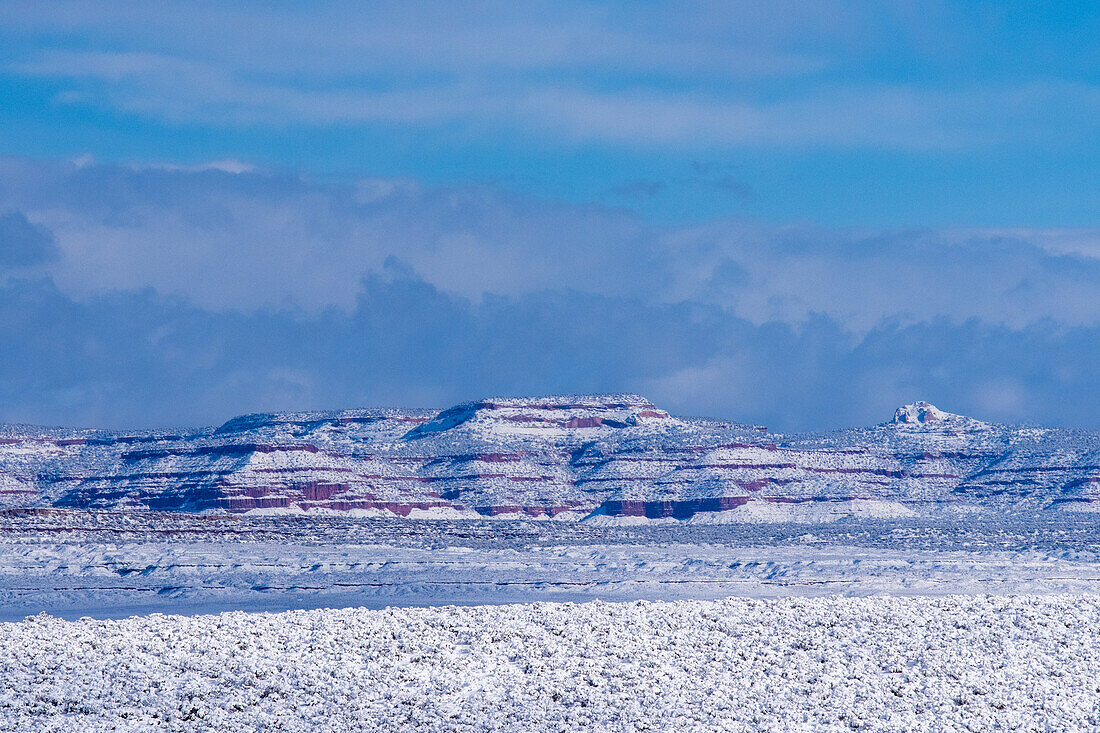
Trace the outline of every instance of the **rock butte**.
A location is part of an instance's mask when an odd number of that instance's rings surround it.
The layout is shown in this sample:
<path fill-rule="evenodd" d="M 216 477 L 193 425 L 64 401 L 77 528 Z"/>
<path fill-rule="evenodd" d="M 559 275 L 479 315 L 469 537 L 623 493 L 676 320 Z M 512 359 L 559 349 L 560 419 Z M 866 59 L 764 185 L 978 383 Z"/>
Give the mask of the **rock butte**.
<path fill-rule="evenodd" d="M 246 415 L 214 428 L 180 432 L 120 433 L 0 426 L 0 508 L 118 509 L 199 512 L 332 512 L 407 516 L 686 519 L 701 515 L 734 516 L 749 511 L 833 507 L 839 512 L 908 515 L 972 508 L 1010 513 L 1091 507 L 1100 496 L 1100 433 L 995 425 L 942 411 L 924 401 L 898 408 L 892 421 L 878 426 L 819 433 L 770 434 L 763 427 L 702 419 L 676 418 L 636 394 L 480 400 L 437 411 L 391 409 Z"/>

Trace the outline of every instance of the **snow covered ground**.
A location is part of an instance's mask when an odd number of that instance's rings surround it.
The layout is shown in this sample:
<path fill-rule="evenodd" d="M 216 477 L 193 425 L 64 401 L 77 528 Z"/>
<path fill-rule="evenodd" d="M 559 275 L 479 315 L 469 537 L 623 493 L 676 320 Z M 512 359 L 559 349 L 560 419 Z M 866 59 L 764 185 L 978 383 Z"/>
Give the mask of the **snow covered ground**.
<path fill-rule="evenodd" d="M 689 525 L 682 523 L 632 527 L 525 521 L 440 522 L 436 521 L 268 518 L 226 519 L 79 514 L 6 520 L 0 527 L 0 620 L 15 621 L 44 611 L 63 618 L 118 617 L 156 612 L 192 614 L 239 610 L 260 611 L 359 606 L 369 607 L 600 600 L 661 600 L 837 594 L 862 595 L 885 593 L 912 595 L 1100 591 L 1100 531 L 1090 515 L 1032 524 L 985 523 L 969 519 L 952 524 L 898 520 L 864 520 L 815 525 Z"/>
<path fill-rule="evenodd" d="M 0 707 L 2 731 L 187 730 L 341 731 L 346 730 L 1100 730 L 1100 528 L 1092 515 L 1057 513 L 1020 521 L 963 516 L 952 519 L 850 518 L 821 524 L 660 522 L 639 526 L 500 520 L 446 521 L 57 512 L 0 513 Z"/>
<path fill-rule="evenodd" d="M 676 730 L 788 731 L 857 729 L 890 731 L 1093 730 L 1100 726 L 1100 597 L 1081 595 L 740 599 L 693 601 L 326 610 L 68 621 L 42 616 L 0 626 L 0 729 L 25 731 L 170 730 L 205 731 L 252 730 L 285 731 Z"/>

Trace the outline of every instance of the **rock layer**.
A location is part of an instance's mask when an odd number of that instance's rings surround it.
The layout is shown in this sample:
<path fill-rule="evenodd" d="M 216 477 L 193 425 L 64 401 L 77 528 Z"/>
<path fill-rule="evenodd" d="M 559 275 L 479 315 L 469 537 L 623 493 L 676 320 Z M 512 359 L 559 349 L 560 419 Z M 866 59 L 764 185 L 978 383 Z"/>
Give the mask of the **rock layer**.
<path fill-rule="evenodd" d="M 1091 508 L 1100 495 L 1100 434 L 995 425 L 941 411 L 925 402 L 899 408 L 892 422 L 868 428 L 795 435 L 771 434 L 759 426 L 675 417 L 635 394 L 483 400 L 440 411 L 386 410 L 247 415 L 213 428 L 185 432 L 121 434 L 8 426 L 0 429 L 0 506 L 236 512 L 342 512 L 407 516 L 687 519 L 699 515 L 732 515 L 759 507 L 873 507 L 897 514 L 969 507 L 1026 512 L 1059 507 Z"/>

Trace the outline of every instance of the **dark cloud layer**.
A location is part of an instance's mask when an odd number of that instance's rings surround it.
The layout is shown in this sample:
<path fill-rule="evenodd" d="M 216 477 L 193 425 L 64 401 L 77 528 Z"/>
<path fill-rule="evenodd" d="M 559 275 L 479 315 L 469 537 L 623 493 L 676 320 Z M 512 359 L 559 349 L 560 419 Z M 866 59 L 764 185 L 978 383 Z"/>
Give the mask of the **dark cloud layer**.
<path fill-rule="evenodd" d="M 443 292 L 417 278 L 372 276 L 363 281 L 353 310 L 211 313 L 149 291 L 114 293 L 75 303 L 47 280 L 10 281 L 0 292 L 0 341 L 7 345 L 0 369 L 0 420 L 120 426 L 216 423 L 243 411 L 387 404 L 443 405 L 484 395 L 639 389 L 674 412 L 734 417 L 787 429 L 838 427 L 882 422 L 899 403 L 926 397 L 949 409 L 985 418 L 1100 427 L 1095 411 L 1100 389 L 1091 374 L 1100 353 L 1100 328 L 1062 329 L 1048 323 L 1017 330 L 973 320 L 958 325 L 945 318 L 915 325 L 883 324 L 858 337 L 830 319 L 816 316 L 798 329 L 782 323 L 753 324 L 713 307 L 694 304 L 657 304 L 564 291 L 484 298 L 479 304 Z"/>
<path fill-rule="evenodd" d="M 0 216 L 0 268 L 19 268 L 41 264 L 56 257 L 57 251 L 52 233 L 43 227 L 31 224 L 21 212 L 12 212 Z"/>

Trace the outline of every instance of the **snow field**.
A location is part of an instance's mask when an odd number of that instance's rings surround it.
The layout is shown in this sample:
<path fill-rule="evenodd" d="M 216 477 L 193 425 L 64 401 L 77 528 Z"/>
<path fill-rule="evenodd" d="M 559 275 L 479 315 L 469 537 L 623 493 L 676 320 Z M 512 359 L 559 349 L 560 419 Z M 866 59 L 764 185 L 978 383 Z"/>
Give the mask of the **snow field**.
<path fill-rule="evenodd" d="M 68 622 L 44 615 L 0 626 L 0 729 L 25 731 L 174 730 L 201 731 L 273 731 L 690 730 L 771 731 L 826 730 L 1074 730 L 1100 727 L 1100 596 L 1081 595 L 909 598 L 887 597 L 514 605 L 504 606 L 324 610 L 186 617 L 156 615 L 117 620 Z"/>

